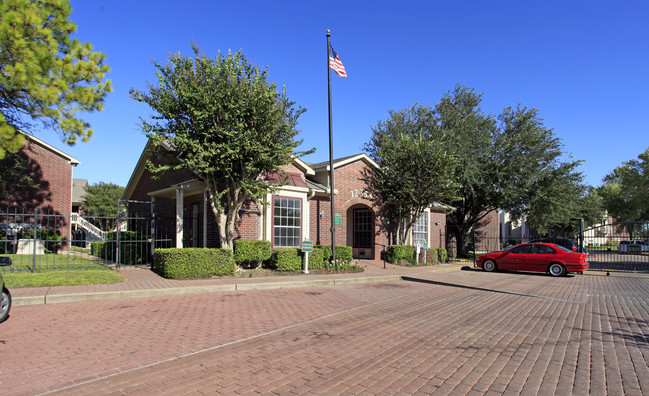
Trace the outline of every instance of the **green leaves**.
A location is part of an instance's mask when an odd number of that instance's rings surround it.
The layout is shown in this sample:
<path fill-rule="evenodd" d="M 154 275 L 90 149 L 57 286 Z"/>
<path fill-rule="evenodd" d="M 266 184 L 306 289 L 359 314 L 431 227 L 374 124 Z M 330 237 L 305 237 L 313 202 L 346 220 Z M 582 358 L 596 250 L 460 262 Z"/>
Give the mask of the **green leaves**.
<path fill-rule="evenodd" d="M 604 178 L 604 182 L 599 191 L 604 201 L 605 206 L 611 216 L 620 222 L 641 221 L 649 221 L 649 148 L 639 155 L 637 159 L 624 162 L 623 165 L 617 167 L 609 174 Z"/>
<path fill-rule="evenodd" d="M 26 131 L 34 127 L 34 122 L 39 122 L 44 126 L 60 132 L 64 141 L 73 145 L 79 137 L 85 142 L 93 135 L 90 125 L 76 117 L 79 112 L 101 110 L 105 96 L 112 90 L 110 80 L 103 80 L 110 68 L 104 63 L 104 53 L 92 52 L 92 45 L 68 37 L 76 31 L 76 25 L 69 20 L 71 9 L 68 0 L 41 1 L 37 0 L 3 0 L 0 5 L 0 158 L 4 157 L 6 151 L 15 152 L 22 147 L 16 133 L 17 128 Z"/>
<path fill-rule="evenodd" d="M 403 243 L 408 232 L 421 213 L 432 204 L 449 200 L 455 194 L 456 186 L 452 171 L 456 163 L 456 157 L 449 155 L 444 147 L 437 144 L 429 137 L 430 130 L 435 127 L 429 108 L 415 105 L 401 111 L 389 111 L 390 117 L 373 128 L 372 140 L 363 147 L 381 168 L 368 170 L 364 176 L 366 183 L 381 216 L 390 220 L 391 231 L 397 234 L 399 242 Z"/>
<path fill-rule="evenodd" d="M 132 99 L 148 104 L 156 113 L 151 120 L 141 120 L 141 128 L 147 135 L 157 153 L 167 153 L 173 160 L 163 165 L 149 163 L 149 169 L 156 173 L 189 169 L 207 184 L 217 216 L 217 223 L 226 222 L 229 230 L 221 229 L 221 240 L 231 247 L 232 227 L 238 216 L 238 210 L 247 197 L 259 202 L 277 187 L 266 180 L 267 173 L 283 173 L 281 166 L 289 164 L 295 155 L 300 156 L 308 153 L 296 151 L 302 141 L 296 139 L 298 118 L 305 110 L 297 106 L 287 98 L 285 90 L 279 91 L 275 84 L 267 82 L 267 69 L 262 70 L 249 63 L 241 51 L 224 55 L 220 53 L 213 59 L 200 55 L 197 47 L 193 46 L 193 57 L 186 58 L 178 54 L 171 56 L 167 64 L 155 64 L 158 80 L 156 85 L 149 85 L 147 91 L 130 90 Z"/>

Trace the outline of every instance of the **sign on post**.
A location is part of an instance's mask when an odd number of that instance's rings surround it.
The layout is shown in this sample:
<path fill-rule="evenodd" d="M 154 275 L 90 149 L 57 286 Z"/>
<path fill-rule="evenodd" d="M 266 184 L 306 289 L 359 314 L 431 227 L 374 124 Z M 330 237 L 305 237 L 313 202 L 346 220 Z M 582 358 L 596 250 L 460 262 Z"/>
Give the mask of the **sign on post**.
<path fill-rule="evenodd" d="M 302 252 L 312 252 L 313 250 L 313 242 L 308 240 L 306 240 L 302 242 Z"/>

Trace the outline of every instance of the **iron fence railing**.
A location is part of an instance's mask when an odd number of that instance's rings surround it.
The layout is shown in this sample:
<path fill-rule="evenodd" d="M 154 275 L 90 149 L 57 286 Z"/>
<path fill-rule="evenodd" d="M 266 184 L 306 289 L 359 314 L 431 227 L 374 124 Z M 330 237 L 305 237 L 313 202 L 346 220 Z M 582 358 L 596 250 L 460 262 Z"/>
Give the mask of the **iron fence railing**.
<path fill-rule="evenodd" d="M 157 235 L 150 218 L 142 217 L 96 217 L 88 216 L 82 217 L 78 214 L 65 215 L 45 213 L 40 213 L 37 209 L 30 211 L 14 208 L 0 209 L 0 255 L 12 257 L 13 265 L 8 267 L 1 267 L 3 271 L 39 271 L 73 269 L 95 269 L 128 265 L 150 266 L 153 249 L 161 247 L 171 247 L 171 239 Z"/>

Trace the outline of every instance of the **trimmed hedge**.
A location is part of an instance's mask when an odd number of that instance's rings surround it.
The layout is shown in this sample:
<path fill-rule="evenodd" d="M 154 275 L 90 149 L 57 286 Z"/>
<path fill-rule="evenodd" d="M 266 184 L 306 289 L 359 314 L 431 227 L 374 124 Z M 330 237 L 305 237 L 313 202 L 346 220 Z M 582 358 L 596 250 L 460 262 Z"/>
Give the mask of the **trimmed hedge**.
<path fill-rule="evenodd" d="M 271 268 L 272 268 L 278 271 L 297 271 L 302 270 L 302 257 L 300 253 L 301 249 L 295 248 L 282 248 L 273 250 L 271 255 L 270 262 Z"/>
<path fill-rule="evenodd" d="M 151 246 L 146 236 L 134 231 L 120 231 L 120 264 L 130 265 L 147 263 L 151 261 L 151 255 L 150 250 Z M 116 254 L 115 250 L 117 235 L 117 231 L 109 231 L 105 242 L 91 242 L 91 254 L 98 257 L 112 261 L 116 259 Z"/>
<path fill-rule="evenodd" d="M 442 263 L 444 263 L 448 261 L 448 253 L 446 249 L 444 248 L 436 248 L 432 249 L 436 252 L 437 260 L 437 262 Z"/>
<path fill-rule="evenodd" d="M 271 242 L 263 240 L 255 240 L 251 241 L 245 240 L 234 240 L 234 259 L 237 265 L 248 268 L 256 268 L 261 267 L 262 263 L 270 259 L 271 257 Z"/>
<path fill-rule="evenodd" d="M 323 269 L 325 268 L 323 251 L 319 248 L 313 248 L 312 252 L 309 252 L 308 261 L 309 270 L 310 269 Z"/>
<path fill-rule="evenodd" d="M 339 260 L 344 260 L 351 261 L 353 258 L 353 252 L 351 246 L 345 246 L 335 245 L 336 259 Z M 331 245 L 316 245 L 315 248 L 321 249 L 323 253 L 323 259 L 326 261 L 332 261 L 332 252 Z"/>
<path fill-rule="evenodd" d="M 415 246 L 409 245 L 389 245 L 386 249 L 385 257 L 387 262 L 394 264 L 401 265 L 403 260 L 407 261 L 410 265 L 416 265 L 415 258 Z"/>
<path fill-rule="evenodd" d="M 152 270 L 156 273 L 165 278 L 204 278 L 223 275 L 233 275 L 236 270 L 236 265 L 231 250 L 210 248 L 166 248 L 164 249 L 156 249 L 154 252 Z"/>

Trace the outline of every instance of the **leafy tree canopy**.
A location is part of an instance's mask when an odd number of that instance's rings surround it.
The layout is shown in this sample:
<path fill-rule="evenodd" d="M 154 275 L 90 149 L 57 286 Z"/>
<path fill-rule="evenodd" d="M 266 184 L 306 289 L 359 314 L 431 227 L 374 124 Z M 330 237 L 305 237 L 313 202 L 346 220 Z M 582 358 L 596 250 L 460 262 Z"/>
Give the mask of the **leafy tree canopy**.
<path fill-rule="evenodd" d="M 428 138 L 429 129 L 435 127 L 430 109 L 422 106 L 414 105 L 410 108 L 398 111 L 390 110 L 388 119 L 379 123 L 372 128 L 373 134 L 371 140 L 363 146 L 369 156 L 379 165 L 379 169 L 368 169 L 363 176 L 373 200 L 378 209 L 378 214 L 388 221 L 384 226 L 392 236 L 395 243 L 404 243 L 409 231 L 422 213 L 433 204 L 448 201 L 455 192 L 456 187 L 451 170 L 455 165 L 455 158 L 447 153 L 444 147 L 437 144 Z"/>
<path fill-rule="evenodd" d="M 100 182 L 100 183 L 84 186 L 85 192 L 82 199 L 82 203 L 84 211 L 89 214 L 95 216 L 115 216 L 117 211 L 117 202 L 122 196 L 124 192 L 124 188 L 115 184 Z"/>
<path fill-rule="evenodd" d="M 413 151 L 417 146 L 425 147 L 435 155 L 447 159 L 441 169 L 443 173 L 428 181 L 435 187 L 447 188 L 444 201 L 455 209 L 447 218 L 448 233 L 457 238 L 459 253 L 463 255 L 469 233 L 485 224 L 489 212 L 500 209 L 508 210 L 515 217 L 525 216 L 529 225 L 541 233 L 570 227 L 572 219 L 581 217 L 586 210 L 583 205 L 587 203 L 589 211 L 597 211 L 598 197 L 588 193 L 588 187 L 582 183 L 583 176 L 576 170 L 581 161 L 573 161 L 563 153 L 561 141 L 543 123 L 538 111 L 520 106 L 505 108 L 499 116 L 485 114 L 480 107 L 482 96 L 471 89 L 459 85 L 447 94 L 431 109 L 421 107 L 391 114 L 393 120 L 377 126 L 373 139 L 368 145 L 370 154 L 378 158 L 379 148 L 395 147 L 395 151 L 412 153 L 430 163 L 431 158 Z M 399 147 L 394 141 L 402 141 L 405 134 L 395 134 L 399 139 L 377 139 L 377 132 L 392 125 L 409 125 L 399 120 L 419 120 L 410 129 L 426 143 L 409 144 L 412 148 Z M 390 175 L 383 185 L 400 186 L 408 170 Z M 394 161 L 402 165 L 414 162 L 402 158 Z M 402 199 L 414 208 L 413 201 Z M 404 191 L 412 190 L 410 186 L 405 186 Z M 420 169 L 420 164 L 412 168 Z"/>
<path fill-rule="evenodd" d="M 104 65 L 104 53 L 93 52 L 91 44 L 69 38 L 76 30 L 76 25 L 69 20 L 71 9 L 68 0 L 2 0 L 0 4 L 0 159 L 8 152 L 16 153 L 23 145 L 23 136 L 17 130 L 28 132 L 35 127 L 36 122 L 61 133 L 64 141 L 73 145 L 79 137 L 85 142 L 93 135 L 90 125 L 77 117 L 77 112 L 101 110 L 105 96 L 112 90 L 110 80 L 102 81 L 110 66 Z"/>
<path fill-rule="evenodd" d="M 618 222 L 649 221 L 649 148 L 642 153 L 636 159 L 624 162 L 623 165 L 617 167 L 609 174 L 604 179 L 604 184 L 600 187 L 599 192 L 603 199 L 605 207 L 610 215 Z M 633 229 L 629 227 L 626 231 L 633 233 Z"/>
<path fill-rule="evenodd" d="M 147 91 L 131 90 L 131 98 L 146 103 L 156 112 L 151 121 L 142 120 L 141 126 L 158 153 L 165 153 L 176 160 L 160 165 L 148 162 L 151 172 L 161 173 L 188 168 L 206 183 L 219 230 L 221 246 L 231 250 L 235 224 L 239 209 L 247 198 L 262 202 L 266 194 L 278 188 L 265 177 L 270 173 L 284 174 L 280 167 L 290 163 L 294 157 L 308 153 L 295 151 L 302 141 L 296 139 L 298 117 L 304 112 L 287 98 L 285 90 L 279 92 L 275 84 L 267 81 L 267 69 L 261 70 L 250 64 L 241 51 L 225 55 L 219 54 L 214 60 L 201 55 L 197 47 L 193 46 L 194 57 L 185 58 L 178 54 L 171 56 L 168 65 L 155 64 L 159 85 L 149 85 Z"/>

